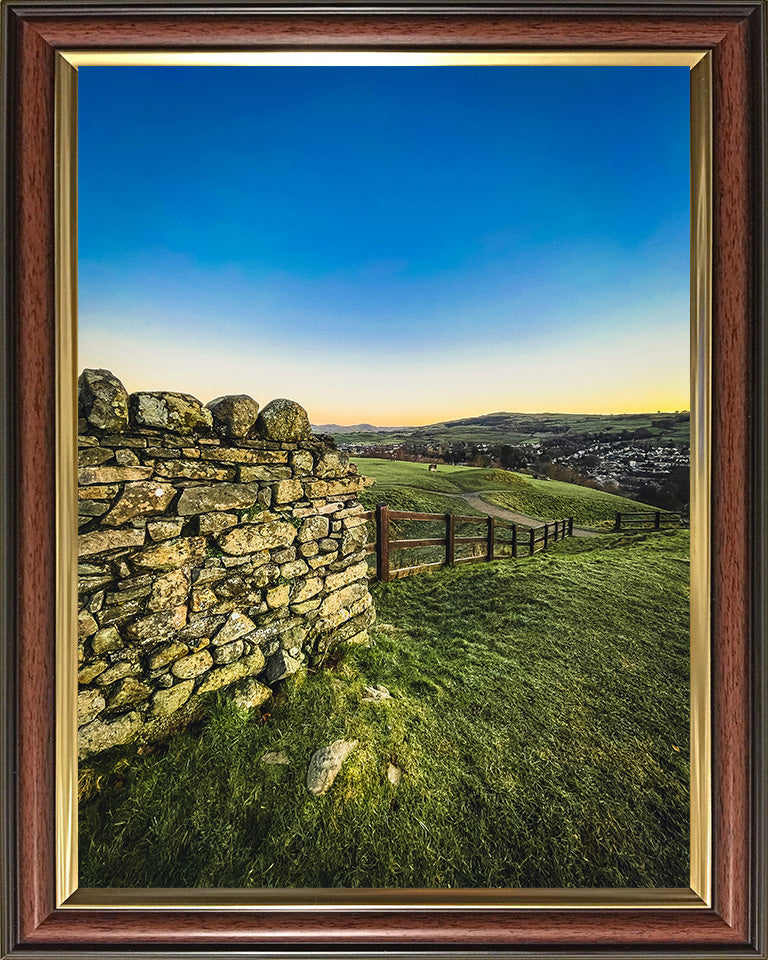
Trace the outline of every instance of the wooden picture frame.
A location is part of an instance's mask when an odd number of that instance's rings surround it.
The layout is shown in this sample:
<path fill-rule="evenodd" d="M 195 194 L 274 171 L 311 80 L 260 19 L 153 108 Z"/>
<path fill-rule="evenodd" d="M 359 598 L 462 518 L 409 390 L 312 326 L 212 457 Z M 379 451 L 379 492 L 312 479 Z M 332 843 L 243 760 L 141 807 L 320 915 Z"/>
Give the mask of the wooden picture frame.
<path fill-rule="evenodd" d="M 3 8 L 4 325 L 2 531 L 3 731 L 2 804 L 3 899 L 1 956 L 100 955 L 266 956 L 608 955 L 768 956 L 765 774 L 766 476 L 766 209 L 765 205 L 766 7 L 764 0 L 664 0 L 578 4 L 569 2 L 390 4 L 250 2 L 179 4 L 137 0 L 9 0 Z M 713 117 L 711 557 L 713 820 L 712 905 L 595 908 L 584 896 L 562 907 L 484 905 L 460 910 L 446 902 L 313 906 L 311 893 L 295 908 L 281 900 L 245 908 L 233 902 L 201 910 L 195 901 L 158 893 L 154 909 L 57 903 L 55 778 L 56 476 L 53 452 L 57 410 L 55 136 L 54 92 L 57 51 L 72 50 L 242 49 L 704 50 L 712 53 Z"/>

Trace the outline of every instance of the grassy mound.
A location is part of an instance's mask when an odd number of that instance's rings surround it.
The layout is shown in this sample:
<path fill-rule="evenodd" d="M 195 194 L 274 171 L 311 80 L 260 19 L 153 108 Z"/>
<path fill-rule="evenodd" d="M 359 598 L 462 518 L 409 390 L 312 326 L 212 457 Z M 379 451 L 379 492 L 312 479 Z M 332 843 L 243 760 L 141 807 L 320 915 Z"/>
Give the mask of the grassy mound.
<path fill-rule="evenodd" d="M 510 482 L 508 490 L 482 493 L 482 498 L 490 503 L 543 520 L 561 519 L 572 516 L 577 524 L 599 527 L 609 527 L 613 525 L 616 512 L 635 512 L 644 511 L 653 512 L 656 508 L 602 491 L 563 482 L 539 480 L 519 475 L 511 475 L 519 479 L 519 483 Z"/>
<path fill-rule="evenodd" d="M 688 886 L 688 544 L 685 532 L 564 542 L 535 558 L 453 569 L 376 587 L 375 645 L 350 651 L 335 668 L 291 679 L 264 714 L 246 713 L 220 701 L 201 729 L 177 735 L 164 749 L 103 758 L 99 792 L 80 807 L 80 883 L 84 886 L 387 887 Z M 306 766 L 314 750 L 341 736 L 360 740 L 327 795 L 313 799 L 305 789 Z M 364 699 L 364 686 L 386 684 L 393 699 L 373 703 Z M 266 753 L 284 753 L 288 763 L 263 763 Z M 402 773 L 397 786 L 386 777 L 390 764 Z"/>
<path fill-rule="evenodd" d="M 594 489 L 558 481 L 539 480 L 525 475 L 497 469 L 459 467 L 442 465 L 435 472 L 429 473 L 426 464 L 367 458 L 356 458 L 359 474 L 373 477 L 377 484 L 366 493 L 366 503 L 386 502 L 395 509 L 423 510 L 427 512 L 448 512 L 472 514 L 477 512 L 461 498 L 462 494 L 480 494 L 485 501 L 538 520 L 549 521 L 572 516 L 578 524 L 608 527 L 613 524 L 616 512 L 647 511 L 652 512 L 655 508 L 639 502 Z M 400 506 L 405 497 L 423 506 Z"/>
<path fill-rule="evenodd" d="M 400 486 L 413 487 L 426 491 L 450 493 L 458 493 L 462 490 L 454 480 L 456 475 L 467 471 L 469 468 L 440 465 L 437 471 L 429 472 L 427 463 L 418 463 L 372 458 L 350 458 L 357 465 L 359 474 L 375 478 L 378 486 Z"/>

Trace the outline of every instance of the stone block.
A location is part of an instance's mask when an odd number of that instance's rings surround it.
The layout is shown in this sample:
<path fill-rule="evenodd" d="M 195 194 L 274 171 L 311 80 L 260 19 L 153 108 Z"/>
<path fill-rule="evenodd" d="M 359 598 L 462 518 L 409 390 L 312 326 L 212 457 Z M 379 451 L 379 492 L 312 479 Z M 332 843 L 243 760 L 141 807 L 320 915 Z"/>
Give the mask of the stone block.
<path fill-rule="evenodd" d="M 184 569 L 178 569 L 169 572 L 158 578 L 152 586 L 148 607 L 149 611 L 160 611 L 186 603 L 187 598 L 190 588 L 190 574 Z"/>
<path fill-rule="evenodd" d="M 296 659 L 290 656 L 286 651 L 279 649 L 268 658 L 265 676 L 268 684 L 272 684 L 296 672 L 300 669 L 301 663 Z"/>
<path fill-rule="evenodd" d="M 314 458 L 311 452 L 304 450 L 298 450 L 290 454 L 290 462 L 294 472 L 298 475 L 307 475 L 313 473 L 314 467 Z"/>
<path fill-rule="evenodd" d="M 205 585 L 194 587 L 191 594 L 190 609 L 196 613 L 207 609 L 216 605 L 218 598 L 211 588 Z"/>
<path fill-rule="evenodd" d="M 175 661 L 171 669 L 172 674 L 176 677 L 182 679 L 190 679 L 198 676 L 204 673 L 211 668 L 213 664 L 213 660 L 208 650 L 203 650 L 199 652 Z"/>
<path fill-rule="evenodd" d="M 236 611 L 230 615 L 223 627 L 213 637 L 211 642 L 215 645 L 223 645 L 240 638 L 250 633 L 256 629 L 256 626 L 250 618 L 241 612 Z"/>
<path fill-rule="evenodd" d="M 108 686 L 113 683 L 126 677 L 139 675 L 140 671 L 140 667 L 137 662 L 128 660 L 121 660 L 97 676 L 96 683 L 100 686 Z"/>
<path fill-rule="evenodd" d="M 181 532 L 183 524 L 182 520 L 158 520 L 147 523 L 147 531 L 151 539 L 156 542 L 178 537 Z"/>
<path fill-rule="evenodd" d="M 281 442 L 298 441 L 308 439 L 311 433 L 311 428 L 306 410 L 296 402 L 283 398 L 278 398 L 267 404 L 260 413 L 257 423 L 257 430 L 260 436 L 269 440 Z"/>
<path fill-rule="evenodd" d="M 86 467 L 78 469 L 78 486 L 85 486 L 98 484 L 103 485 L 108 485 L 131 481 L 148 480 L 154 471 L 151 466 L 101 466 L 97 467 Z"/>
<path fill-rule="evenodd" d="M 125 484 L 123 493 L 103 522 L 112 526 L 119 526 L 137 518 L 161 514 L 166 510 L 169 504 L 176 494 L 175 488 L 171 485 L 155 481 L 140 481 Z"/>
<path fill-rule="evenodd" d="M 77 709 L 78 727 L 90 722 L 96 718 L 106 707 L 106 702 L 100 690 L 94 689 L 81 691 L 78 695 Z"/>
<path fill-rule="evenodd" d="M 293 502 L 302 498 L 303 494 L 303 486 L 301 481 L 296 479 L 281 480 L 272 485 L 274 504 L 283 504 Z"/>
<path fill-rule="evenodd" d="M 259 650 L 230 664 L 212 669 L 203 681 L 197 691 L 201 694 L 211 692 L 245 677 L 258 675 L 264 667 L 265 659 L 262 653 Z"/>
<path fill-rule="evenodd" d="M 114 746 L 124 744 L 134 739 L 142 729 L 142 722 L 138 712 L 132 711 L 109 721 L 104 721 L 97 719 L 81 727 L 78 732 L 79 756 L 82 759 L 94 753 L 103 751 Z"/>
<path fill-rule="evenodd" d="M 109 666 L 108 660 L 98 660 L 85 664 L 78 672 L 78 682 L 81 684 L 87 684 L 91 682 L 97 677 L 105 672 Z"/>
<path fill-rule="evenodd" d="M 251 709 L 262 705 L 272 696 L 272 692 L 270 688 L 260 683 L 254 677 L 247 677 L 234 685 L 229 692 L 232 702 L 243 709 Z"/>
<path fill-rule="evenodd" d="M 171 392 L 139 392 L 130 395 L 129 400 L 130 414 L 136 426 L 170 431 L 182 435 L 210 432 L 213 424 L 212 413 L 203 407 L 200 401 L 190 395 Z"/>
<path fill-rule="evenodd" d="M 291 545 L 296 538 L 297 530 L 293 525 L 285 521 L 276 520 L 264 523 L 244 525 L 217 537 L 217 541 L 224 553 L 240 556 L 258 551 Z"/>
<path fill-rule="evenodd" d="M 149 657 L 148 663 L 150 670 L 157 670 L 184 657 L 189 653 L 189 649 L 187 645 L 179 642 L 174 642 L 164 645 Z"/>
<path fill-rule="evenodd" d="M 321 456 L 314 471 L 315 476 L 319 478 L 341 478 L 346 476 L 349 465 L 349 459 L 347 455 L 337 451 L 328 451 Z"/>
<path fill-rule="evenodd" d="M 194 688 L 194 680 L 188 679 L 175 684 L 167 689 L 157 691 L 152 698 L 151 713 L 156 716 L 167 716 L 173 713 L 189 700 Z"/>
<path fill-rule="evenodd" d="M 247 438 L 254 432 L 259 411 L 259 404 L 248 395 L 231 395 L 216 398 L 206 405 L 212 416 L 215 431 L 222 437 Z"/>
<path fill-rule="evenodd" d="M 120 634 L 116 627 L 112 626 L 101 629 L 96 633 L 91 642 L 94 653 L 98 655 L 116 650 L 121 648 L 123 644 Z"/>
<path fill-rule="evenodd" d="M 266 601 L 271 610 L 288 605 L 290 591 L 288 585 L 280 585 L 266 591 Z"/>
<path fill-rule="evenodd" d="M 114 451 L 109 448 L 95 446 L 93 447 L 84 449 L 79 451 L 77 461 L 78 467 L 93 466 L 99 465 L 108 461 L 114 457 Z"/>
<path fill-rule="evenodd" d="M 200 514 L 198 518 L 199 532 L 201 536 L 206 536 L 211 534 L 215 535 L 224 531 L 238 524 L 238 518 L 235 513 L 216 512 Z"/>
<path fill-rule="evenodd" d="M 361 562 L 350 566 L 338 573 L 329 574 L 326 578 L 325 584 L 327 591 L 334 591 L 345 585 L 360 580 L 367 580 L 368 572 L 368 566 L 366 561 Z"/>
<path fill-rule="evenodd" d="M 295 579 L 304 575 L 309 569 L 308 565 L 303 559 L 299 559 L 280 565 L 280 576 L 289 579 Z"/>
<path fill-rule="evenodd" d="M 222 447 L 217 449 L 201 450 L 201 459 L 212 460 L 226 463 L 247 464 L 288 464 L 288 451 L 282 451 L 251 449 L 245 449 L 238 447 Z"/>
<path fill-rule="evenodd" d="M 101 627 L 106 627 L 107 625 L 127 620 L 143 611 L 144 600 L 140 597 L 139 598 L 109 605 L 103 610 L 98 613 L 98 617 Z"/>
<path fill-rule="evenodd" d="M 78 638 L 88 637 L 94 634 L 98 629 L 98 625 L 91 613 L 87 610 L 80 610 L 77 617 L 78 625 Z"/>
<path fill-rule="evenodd" d="M 258 493 L 258 484 L 240 484 L 220 483 L 212 486 L 189 487 L 183 490 L 177 506 L 177 511 L 180 516 L 188 516 L 215 511 L 221 511 L 241 509 L 252 506 L 256 501 Z"/>
<path fill-rule="evenodd" d="M 290 479 L 292 476 L 292 471 L 290 467 L 285 465 L 244 465 L 239 468 L 239 478 L 241 482 L 251 482 L 255 481 L 268 482 Z"/>
<path fill-rule="evenodd" d="M 131 547 L 142 546 L 145 540 L 145 530 L 131 528 L 122 530 L 98 530 L 78 535 L 78 556 L 92 556 L 109 551 Z"/>
<path fill-rule="evenodd" d="M 152 691 L 148 685 L 133 677 L 128 677 L 115 684 L 110 692 L 107 704 L 110 710 L 115 710 L 140 703 L 149 698 Z"/>
<path fill-rule="evenodd" d="M 234 468 L 218 467 L 213 464 L 192 460 L 175 459 L 171 460 L 158 462 L 155 467 L 156 475 L 165 478 L 216 481 L 225 481 L 234 479 L 235 473 Z"/>
<path fill-rule="evenodd" d="M 184 565 L 201 561 L 207 555 L 208 547 L 205 537 L 185 537 L 165 541 L 147 548 L 133 558 L 133 562 L 140 567 L 161 570 L 168 570 L 175 569 Z"/>
<path fill-rule="evenodd" d="M 88 425 L 99 431 L 105 431 L 113 433 L 120 433 L 128 427 L 128 395 L 123 385 L 108 369 L 84 369 L 78 379 L 78 416 L 84 419 Z"/>
<path fill-rule="evenodd" d="M 172 635 L 184 626 L 186 622 L 187 612 L 186 604 L 178 606 L 142 617 L 128 624 L 125 629 L 125 634 L 128 638 L 140 641 L 149 641 L 158 642 Z"/>
<path fill-rule="evenodd" d="M 240 658 L 243 654 L 245 650 L 245 646 L 243 640 L 234 640 L 236 641 L 213 648 L 213 659 L 215 664 L 219 665 L 228 664 Z"/>
<path fill-rule="evenodd" d="M 319 541 L 328 537 L 330 526 L 330 522 L 327 516 L 312 516 L 305 519 L 302 523 L 298 533 L 298 540 L 302 543 L 309 541 Z"/>
<path fill-rule="evenodd" d="M 78 500 L 105 500 L 110 501 L 116 496 L 120 489 L 119 484 L 106 484 L 108 485 L 78 486 Z"/>

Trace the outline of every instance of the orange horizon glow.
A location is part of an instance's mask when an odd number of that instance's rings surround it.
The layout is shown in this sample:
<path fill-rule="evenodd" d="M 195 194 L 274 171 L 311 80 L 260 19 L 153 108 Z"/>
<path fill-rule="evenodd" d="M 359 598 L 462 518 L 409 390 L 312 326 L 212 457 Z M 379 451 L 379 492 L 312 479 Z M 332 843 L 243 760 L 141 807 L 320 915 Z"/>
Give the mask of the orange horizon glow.
<path fill-rule="evenodd" d="M 528 414 L 547 412 L 576 415 L 606 415 L 682 411 L 690 408 L 688 335 L 667 336 L 664 351 L 658 351 L 656 338 L 651 334 L 640 342 L 631 334 L 617 333 L 610 343 L 584 333 L 555 353 L 538 344 L 500 343 L 496 349 L 433 350 L 426 354 L 402 349 L 383 356 L 337 351 L 299 353 L 291 350 L 289 345 L 245 342 L 234 349 L 212 339 L 208 343 L 155 338 L 150 352 L 142 335 L 126 326 L 119 332 L 82 332 L 79 347 L 79 367 L 109 368 L 130 391 L 174 391 L 193 395 L 204 403 L 224 394 L 248 394 L 261 405 L 283 396 L 302 404 L 314 424 L 398 426 L 420 426 L 500 412 Z"/>

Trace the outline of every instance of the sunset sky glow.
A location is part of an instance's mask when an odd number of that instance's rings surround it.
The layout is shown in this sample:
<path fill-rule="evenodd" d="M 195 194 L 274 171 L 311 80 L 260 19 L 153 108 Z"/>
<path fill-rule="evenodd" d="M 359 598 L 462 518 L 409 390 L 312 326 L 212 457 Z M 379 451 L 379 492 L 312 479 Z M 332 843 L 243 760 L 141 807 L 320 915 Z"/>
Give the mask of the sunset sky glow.
<path fill-rule="evenodd" d="M 689 70 L 685 67 L 439 67 L 81 67 L 79 71 L 79 366 L 110 368 L 129 388 L 191 392 L 205 402 L 225 393 L 248 393 L 262 404 L 280 395 L 302 402 L 314 423 L 419 424 L 492 412 L 632 412 L 689 408 Z"/>

